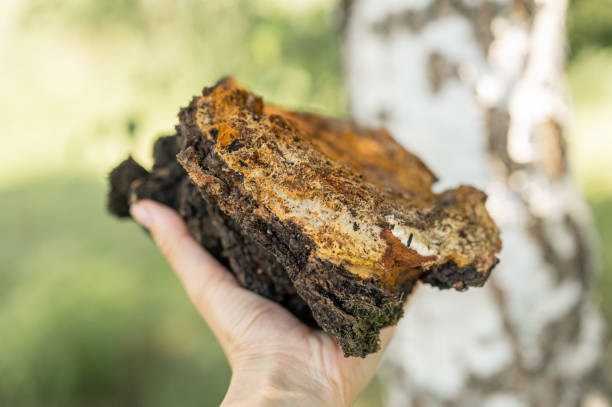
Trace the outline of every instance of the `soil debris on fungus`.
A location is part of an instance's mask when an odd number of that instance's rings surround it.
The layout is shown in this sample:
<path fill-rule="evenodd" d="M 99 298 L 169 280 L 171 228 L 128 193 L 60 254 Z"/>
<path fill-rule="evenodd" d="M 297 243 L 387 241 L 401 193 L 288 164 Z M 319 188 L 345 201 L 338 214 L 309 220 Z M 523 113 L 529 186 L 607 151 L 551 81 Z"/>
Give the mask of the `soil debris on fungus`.
<path fill-rule="evenodd" d="M 230 78 L 225 78 L 193 99 L 180 113 L 175 135 L 161 138 L 154 145 L 154 167 L 148 172 L 130 157 L 113 170 L 110 176 L 109 210 L 118 217 L 129 217 L 129 204 L 139 199 L 152 199 L 172 207 L 182 216 L 194 238 L 228 268 L 243 286 L 282 305 L 308 325 L 321 328 L 332 335 L 347 356 L 364 356 L 378 350 L 380 329 L 397 323 L 402 315 L 402 306 L 418 280 L 440 288 L 461 290 L 484 284 L 496 263 L 501 244 L 498 230 L 485 208 L 486 195 L 472 186 L 463 186 L 437 194 L 431 191 L 436 178 L 420 159 L 400 146 L 386 130 L 363 128 L 349 121 L 300 112 L 292 112 L 264 104 L 262 99 L 237 84 Z"/>

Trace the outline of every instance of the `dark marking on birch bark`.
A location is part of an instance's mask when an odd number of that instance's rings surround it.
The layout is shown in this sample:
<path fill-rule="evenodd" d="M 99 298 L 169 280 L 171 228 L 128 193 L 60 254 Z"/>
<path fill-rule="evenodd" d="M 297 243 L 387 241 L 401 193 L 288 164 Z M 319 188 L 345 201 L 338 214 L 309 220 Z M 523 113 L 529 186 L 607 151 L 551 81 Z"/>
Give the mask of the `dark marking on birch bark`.
<path fill-rule="evenodd" d="M 340 18 L 339 26 L 341 35 L 345 36 L 348 24 L 352 15 L 353 8 L 355 0 L 342 0 L 340 8 Z"/>
<path fill-rule="evenodd" d="M 508 138 L 508 131 L 510 123 L 510 116 L 507 109 L 494 107 L 485 110 L 485 125 L 488 136 L 487 138 L 489 153 L 496 161 L 506 177 L 512 172 L 518 168 L 510 157 L 507 148 Z"/>
<path fill-rule="evenodd" d="M 534 136 L 538 142 L 539 152 L 539 157 L 542 167 L 551 179 L 558 180 L 565 175 L 567 170 L 566 157 L 566 146 L 561 125 L 555 119 L 549 119 L 548 121 L 538 124 L 534 129 Z"/>
<path fill-rule="evenodd" d="M 513 356 L 510 368 L 515 371 L 520 371 L 520 363 L 521 361 L 519 349 L 520 349 L 519 335 L 511 317 L 507 304 L 506 296 L 503 290 L 494 278 L 491 282 L 491 286 L 494 294 L 494 300 L 497 305 L 501 315 L 505 333 L 507 334 L 512 345 L 512 352 Z"/>
<path fill-rule="evenodd" d="M 382 124 L 388 122 L 389 118 L 389 112 L 388 110 L 383 108 L 384 109 L 380 109 L 376 115 L 377 120 Z"/>
<path fill-rule="evenodd" d="M 444 57 L 441 53 L 434 51 L 429 54 L 428 61 L 428 69 L 430 81 L 430 86 L 433 93 L 439 93 L 445 81 L 454 78 L 459 78 L 458 70 L 459 70 L 458 66 L 454 64 Z"/>
<path fill-rule="evenodd" d="M 371 30 L 378 35 L 387 38 L 396 30 L 400 28 L 408 29 L 413 33 L 417 33 L 436 20 L 454 15 L 463 16 L 472 26 L 475 37 L 485 54 L 493 39 L 491 23 L 496 16 L 507 12 L 507 6 L 494 1 L 485 1 L 476 5 L 466 5 L 462 0 L 436 0 L 424 8 L 407 8 L 402 11 L 395 12 L 372 24 Z"/>
<path fill-rule="evenodd" d="M 535 12 L 535 0 L 512 0 L 512 15 L 516 18 L 521 20 L 531 26 Z"/>
<path fill-rule="evenodd" d="M 578 278 L 582 281 L 585 287 L 590 288 L 592 281 L 591 277 L 591 272 L 597 268 L 596 259 L 595 261 L 596 255 L 594 248 L 595 244 L 593 242 L 596 238 L 593 233 L 589 233 L 589 229 L 585 228 L 578 220 L 568 214 L 565 217 L 564 222 L 573 236 L 576 236 L 575 245 L 576 243 L 577 256 L 579 267 L 576 269 L 579 270 Z"/>

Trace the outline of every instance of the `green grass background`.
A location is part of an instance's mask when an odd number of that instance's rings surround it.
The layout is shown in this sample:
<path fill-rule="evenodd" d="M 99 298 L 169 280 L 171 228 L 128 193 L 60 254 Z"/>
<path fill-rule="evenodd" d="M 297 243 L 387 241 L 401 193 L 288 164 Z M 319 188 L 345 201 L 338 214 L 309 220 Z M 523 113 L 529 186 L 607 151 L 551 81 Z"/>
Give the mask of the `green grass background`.
<path fill-rule="evenodd" d="M 188 302 L 173 274 L 148 237 L 134 224 L 113 219 L 105 212 L 106 172 L 130 151 L 140 162 L 150 163 L 150 146 L 157 135 L 173 131 L 178 107 L 186 104 L 191 95 L 228 73 L 276 103 L 290 107 L 345 115 L 347 104 L 341 79 L 337 2 L 318 0 L 129 1 L 125 0 L 20 0 L 0 6 L 0 124 L 0 360 L 0 406 L 216 406 L 222 399 L 229 379 L 230 371 L 215 339 Z M 612 6 L 609 0 L 573 1 L 569 20 L 570 50 L 568 77 L 575 110 L 569 129 L 568 142 L 573 174 L 589 201 L 601 241 L 602 269 L 594 294 L 608 320 L 612 320 L 612 118 Z M 380 406 L 380 387 L 376 381 L 357 403 L 361 406 Z M 612 363 L 612 346 L 606 358 Z"/>

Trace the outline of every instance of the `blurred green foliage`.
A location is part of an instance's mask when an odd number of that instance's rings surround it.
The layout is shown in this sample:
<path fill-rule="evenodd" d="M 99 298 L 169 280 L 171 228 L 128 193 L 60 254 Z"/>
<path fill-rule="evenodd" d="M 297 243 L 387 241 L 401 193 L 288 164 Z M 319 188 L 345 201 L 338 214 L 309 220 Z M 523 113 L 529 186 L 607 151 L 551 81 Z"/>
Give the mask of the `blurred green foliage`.
<path fill-rule="evenodd" d="M 612 0 L 571 0 L 570 5 L 568 19 L 568 34 L 570 49 L 569 56 L 574 59 L 583 49 L 608 47 L 612 46 Z"/>
<path fill-rule="evenodd" d="M 106 188 L 101 181 L 91 177 L 76 178 L 63 176 L 36 180 L 0 191 L 0 230 L 10 231 L 10 238 L 4 240 L 0 258 L 0 328 L 2 348 L 0 355 L 0 406 L 169 406 L 179 399 L 184 406 L 217 405 L 224 395 L 229 369 L 214 338 L 193 309 L 184 299 L 184 292 L 151 242 L 136 225 L 119 222 L 108 217 L 103 206 Z"/>
<path fill-rule="evenodd" d="M 591 207 L 593 212 L 594 222 L 598 230 L 601 242 L 601 259 L 604 266 L 604 270 L 597 285 L 597 291 L 601 305 L 608 321 L 612 321 L 612 225 L 612 196 L 607 196 L 603 197 L 595 197 L 590 200 Z M 608 360 L 612 361 L 612 354 L 610 354 Z"/>
<path fill-rule="evenodd" d="M 221 400 L 229 380 L 230 370 L 216 341 L 187 300 L 178 282 L 150 240 L 135 224 L 110 218 L 105 211 L 105 172 L 129 150 L 141 161 L 148 162 L 151 142 L 156 134 L 172 130 L 178 106 L 186 105 L 191 94 L 229 73 L 270 100 L 285 106 L 337 114 L 346 113 L 346 98 L 342 87 L 336 2 L 313 2 L 314 6 L 292 7 L 282 0 L 234 0 L 212 1 L 182 0 L 21 0 L 12 10 L 0 7 L 0 86 L 7 97 L 0 99 L 0 118 L 6 143 L 0 151 L 0 230 L 3 236 L 0 263 L 0 406 L 215 406 Z M 610 45 L 609 0 L 574 0 L 571 7 L 570 27 L 573 60 L 569 70 L 577 117 L 570 131 L 570 149 L 575 171 L 590 200 L 601 237 L 605 268 L 596 290 L 608 319 L 612 321 L 612 191 L 598 175 L 612 168 L 602 143 L 610 126 L 608 110 L 612 84 L 612 52 L 604 48 Z M 375 381 L 357 404 L 363 406 L 381 406 L 379 386 Z M 15 17 L 11 25 L 1 18 L 11 11 Z"/>
<path fill-rule="evenodd" d="M 10 231 L 10 238 L 4 240 L 0 258 L 0 326 L 2 349 L 0 353 L 0 406 L 132 406 L 136 405 L 167 406 L 180 399 L 184 406 L 216 405 L 223 396 L 229 371 L 216 341 L 191 306 L 186 302 L 181 288 L 152 243 L 136 225 L 119 222 L 108 217 L 103 207 L 105 188 L 101 180 L 90 177 L 77 178 L 62 176 L 28 182 L 0 191 L 0 230 Z"/>

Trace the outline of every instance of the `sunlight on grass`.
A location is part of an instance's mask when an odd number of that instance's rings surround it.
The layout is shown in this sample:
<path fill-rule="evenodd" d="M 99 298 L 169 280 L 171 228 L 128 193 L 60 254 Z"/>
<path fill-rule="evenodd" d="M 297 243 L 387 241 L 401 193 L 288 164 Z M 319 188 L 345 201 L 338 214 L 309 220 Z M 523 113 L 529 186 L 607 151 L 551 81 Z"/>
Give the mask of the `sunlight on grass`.
<path fill-rule="evenodd" d="M 170 400 L 182 399 L 184 405 L 214 405 L 222 398 L 229 379 L 229 368 L 215 339 L 189 303 L 179 283 L 152 243 L 136 225 L 108 218 L 103 205 L 106 188 L 99 179 L 60 176 L 31 181 L 0 191 L 0 212 L 11 215 L 0 217 L 0 230 L 11 230 L 11 239 L 4 242 L 0 257 L 0 328 L 3 350 L 0 355 L 0 405 L 39 406 L 44 404 L 61 406 L 106 405 L 129 406 L 136 400 L 160 400 L 145 405 L 171 405 Z M 197 393 L 204 382 L 206 391 Z"/>

